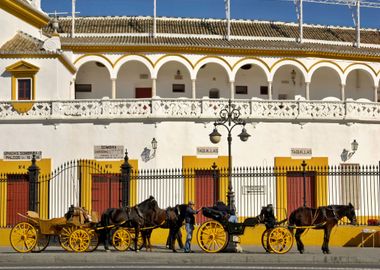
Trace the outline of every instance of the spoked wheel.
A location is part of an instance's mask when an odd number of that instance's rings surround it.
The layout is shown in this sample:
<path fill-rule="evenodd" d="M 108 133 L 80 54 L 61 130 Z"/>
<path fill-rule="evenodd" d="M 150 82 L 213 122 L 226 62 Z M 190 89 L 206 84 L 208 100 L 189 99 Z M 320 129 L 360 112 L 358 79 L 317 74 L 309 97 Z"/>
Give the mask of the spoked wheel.
<path fill-rule="evenodd" d="M 50 240 L 50 235 L 41 234 L 40 231 L 40 229 L 37 229 L 37 242 L 33 249 L 32 248 L 32 252 L 37 252 L 35 253 L 41 252 L 45 250 L 49 244 Z"/>
<path fill-rule="evenodd" d="M 223 226 L 217 221 L 210 220 L 202 224 L 199 229 L 197 234 L 197 238 L 198 244 L 204 252 L 214 253 L 218 252 L 222 250 L 227 246 L 228 240 L 228 232 L 224 230 Z"/>
<path fill-rule="evenodd" d="M 87 230 L 83 229 L 75 229 L 71 234 L 69 240 L 69 244 L 72 250 L 76 252 L 84 252 L 88 250 L 90 245 L 91 239 L 90 234 Z"/>
<path fill-rule="evenodd" d="M 59 235 L 59 242 L 62 248 L 66 250 L 67 251 L 73 251 L 70 246 L 69 241 L 70 236 L 73 231 L 77 229 L 76 228 L 75 226 L 70 226 L 68 227 L 63 227 Z"/>
<path fill-rule="evenodd" d="M 92 252 L 97 249 L 97 248 L 99 245 L 99 240 L 98 235 L 95 230 L 92 230 L 88 231 L 90 238 L 90 243 L 88 249 L 85 251 L 89 252 Z"/>
<path fill-rule="evenodd" d="M 129 231 L 125 228 L 117 228 L 119 229 L 115 230 L 112 236 L 112 244 L 116 250 L 121 251 L 125 251 L 130 248 L 132 241 L 131 235 Z"/>
<path fill-rule="evenodd" d="M 127 231 L 129 231 L 131 238 L 130 249 L 133 251 L 135 251 L 135 244 L 134 246 L 135 240 L 135 233 L 134 229 L 130 229 Z M 137 246 L 138 250 L 141 250 L 144 244 L 143 238 L 141 233 L 140 231 L 138 238 Z"/>
<path fill-rule="evenodd" d="M 10 236 L 10 242 L 14 250 L 21 253 L 24 253 L 32 251 L 35 246 L 36 246 L 38 237 L 36 228 L 34 226 L 27 222 L 21 222 L 17 224 L 16 224 L 11 231 Z"/>
<path fill-rule="evenodd" d="M 269 246 L 268 243 L 268 237 L 271 230 L 272 229 L 266 229 L 263 233 L 261 239 L 261 241 L 262 245 L 266 252 L 272 252 L 272 251 Z"/>
<path fill-rule="evenodd" d="M 293 243 L 293 235 L 287 228 L 281 227 L 277 227 L 272 229 L 271 229 L 268 236 L 268 245 L 269 247 L 274 253 L 281 254 L 287 253 L 292 247 Z"/>

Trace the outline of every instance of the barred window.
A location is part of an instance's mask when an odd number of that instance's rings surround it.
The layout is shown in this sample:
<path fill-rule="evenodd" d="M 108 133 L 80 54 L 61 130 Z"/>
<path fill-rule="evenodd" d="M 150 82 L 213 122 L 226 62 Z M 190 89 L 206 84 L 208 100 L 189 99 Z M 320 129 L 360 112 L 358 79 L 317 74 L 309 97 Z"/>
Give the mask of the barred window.
<path fill-rule="evenodd" d="M 341 178 L 340 176 L 341 182 L 341 204 L 345 204 L 352 203 L 356 209 L 360 209 L 360 198 L 361 194 L 360 192 L 361 188 L 360 179 L 360 164 L 341 164 Z"/>

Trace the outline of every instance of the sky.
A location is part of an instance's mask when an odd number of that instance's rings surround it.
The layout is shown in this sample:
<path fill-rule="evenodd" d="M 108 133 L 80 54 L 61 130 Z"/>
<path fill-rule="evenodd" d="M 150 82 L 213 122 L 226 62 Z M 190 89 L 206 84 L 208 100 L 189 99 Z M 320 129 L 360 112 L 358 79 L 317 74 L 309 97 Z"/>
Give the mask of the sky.
<path fill-rule="evenodd" d="M 238 19 L 261 20 L 270 21 L 297 22 L 297 15 L 294 3 L 293 1 L 279 0 L 231 0 L 231 19 Z M 77 16 L 153 16 L 153 0 L 76 0 L 76 11 L 80 12 Z M 205 18 L 225 18 L 224 0 L 157 0 L 157 16 L 176 17 Z M 354 22 L 352 16 L 354 10 L 346 5 L 333 5 L 304 2 L 304 23 L 354 27 Z M 380 8 L 366 8 L 362 7 L 360 12 L 362 28 L 373 28 L 380 29 Z M 61 12 L 67 12 L 71 13 L 71 0 L 41 0 L 43 10 L 48 13 Z M 377 2 L 380 6 L 380 0 L 366 0 L 372 2 Z"/>

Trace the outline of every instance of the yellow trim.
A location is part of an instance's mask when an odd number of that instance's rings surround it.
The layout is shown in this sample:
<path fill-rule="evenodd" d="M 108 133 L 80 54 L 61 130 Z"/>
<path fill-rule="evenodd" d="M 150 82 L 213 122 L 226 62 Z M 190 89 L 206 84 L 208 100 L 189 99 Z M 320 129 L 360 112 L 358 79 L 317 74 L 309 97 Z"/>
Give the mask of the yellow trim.
<path fill-rule="evenodd" d="M 28 167 L 31 165 L 31 161 L 23 160 L 12 161 L 4 160 L 0 160 L 0 175 L 13 174 L 27 174 Z M 39 211 L 40 217 L 45 219 L 48 218 L 48 186 L 49 186 L 47 182 L 40 182 L 39 191 L 39 202 L 40 200 Z M 5 227 L 7 214 L 6 212 L 7 208 L 7 182 L 0 182 L 0 192 L 1 196 L 0 201 L 0 207 L 3 211 L 0 212 L 0 227 Z M 42 159 L 36 161 L 36 165 L 40 168 L 40 174 L 49 174 L 51 171 L 51 159 Z"/>
<path fill-rule="evenodd" d="M 320 61 L 319 61 L 315 63 L 312 64 L 309 68 L 310 69 L 307 69 L 308 72 L 315 66 L 321 63 L 329 63 L 334 65 L 339 68 L 339 70 L 343 73 L 344 73 L 343 69 L 336 63 L 328 60 L 322 60 Z M 327 67 L 325 66 L 320 66 L 323 67 Z"/>
<path fill-rule="evenodd" d="M 112 52 L 123 52 L 127 51 L 132 52 L 161 52 L 203 54 L 212 54 L 235 55 L 260 56 L 281 57 L 279 56 L 290 57 L 314 57 L 331 59 L 354 60 L 361 61 L 380 62 L 380 56 L 373 56 L 369 55 L 361 56 L 346 53 L 332 52 L 305 51 L 299 50 L 276 50 L 254 49 L 244 49 L 222 48 L 183 46 L 184 47 L 176 46 L 130 46 L 118 45 L 110 46 L 88 45 L 84 46 L 78 45 L 63 45 L 61 49 L 70 50 L 76 53 L 80 53 Z"/>
<path fill-rule="evenodd" d="M 88 170 L 88 161 L 95 167 L 99 166 L 99 174 L 119 174 L 121 170 L 120 166 L 124 163 L 124 160 L 110 161 L 85 160 L 80 162 L 82 162 L 81 171 L 82 178 L 81 179 L 81 200 L 82 204 L 81 206 L 91 212 L 92 210 L 92 177 L 91 173 L 95 171 L 92 170 Z M 137 181 L 132 179 L 130 186 L 130 205 L 135 205 L 137 202 Z M 132 167 L 133 171 L 138 171 L 138 160 L 129 160 L 129 162 Z"/>
<path fill-rule="evenodd" d="M 295 62 L 299 64 L 303 67 L 305 71 L 309 71 L 308 70 L 304 64 L 300 61 L 296 59 L 292 58 L 285 58 L 281 59 L 277 61 L 273 64 L 272 65 L 269 69 L 271 72 L 275 66 L 280 63 L 286 61 L 290 61 Z"/>
<path fill-rule="evenodd" d="M 225 63 L 230 69 L 230 71 L 232 71 L 232 67 L 225 59 L 220 56 L 212 56 L 206 55 L 208 56 L 205 56 L 200 59 L 195 63 L 194 67 L 195 67 L 201 62 L 206 59 L 214 59 L 212 58 L 218 59 Z"/>
<path fill-rule="evenodd" d="M 104 59 L 113 67 L 114 67 L 116 63 L 114 64 L 113 65 L 112 61 L 105 56 L 101 54 L 85 54 L 81 56 L 74 61 L 74 65 L 82 59 L 86 57 L 89 57 L 94 56 L 99 57 Z M 96 60 L 92 60 L 88 62 L 94 61 Z"/>
<path fill-rule="evenodd" d="M 201 169 L 212 170 L 212 166 L 214 162 L 220 170 L 222 168 L 224 169 L 228 167 L 228 156 L 220 156 L 216 158 L 199 158 L 196 156 L 182 156 L 182 166 L 185 171 L 194 172 L 195 169 Z M 195 177 L 185 178 L 184 196 L 185 204 L 190 200 L 195 200 Z M 227 190 L 228 186 L 228 178 L 222 177 L 219 184 L 219 200 L 226 201 Z"/>
<path fill-rule="evenodd" d="M 66 68 L 71 74 L 75 74 L 77 71 L 77 70 L 74 65 L 69 61 L 71 60 L 69 60 L 62 55 L 60 54 L 58 55 L 57 56 L 57 57 L 59 60 Z"/>
<path fill-rule="evenodd" d="M 17 84 L 17 80 L 20 78 L 30 78 L 31 80 L 31 100 L 35 100 L 36 94 L 36 83 L 35 74 L 39 71 L 39 67 L 33 65 L 29 63 L 22 60 L 21 60 L 7 67 L 6 66 L 6 71 L 12 74 L 12 80 L 11 78 L 12 83 L 11 96 L 12 100 L 17 100 L 17 93 L 18 89 Z"/>
<path fill-rule="evenodd" d="M 349 68 L 352 66 L 358 66 L 360 67 L 356 69 L 356 68 L 351 71 L 359 69 L 365 71 L 367 70 L 360 69 L 361 64 L 362 65 L 368 67 L 376 76 L 378 75 L 374 69 L 369 65 L 365 63 L 351 63 L 353 64 L 349 64 L 344 70 L 345 73 L 348 69 Z"/>
<path fill-rule="evenodd" d="M 49 23 L 50 19 L 48 16 L 32 7 L 32 6 L 25 4 L 27 3 L 23 4 L 19 1 L 11 0 L 0 0 L 0 8 L 1 8 L 10 13 L 14 15 L 20 19 L 34 26 L 39 29 L 45 26 Z"/>
<path fill-rule="evenodd" d="M 14 109 L 20 114 L 28 112 L 28 111 L 33 108 L 34 102 L 12 102 L 11 104 Z M 12 94 L 13 96 L 13 91 Z"/>
<path fill-rule="evenodd" d="M 240 63 L 246 60 L 256 60 L 260 62 L 266 67 L 268 71 L 270 71 L 270 67 L 269 66 L 266 62 L 259 58 L 253 57 L 245 57 L 239 60 L 232 66 L 232 70 Z M 258 66 L 258 65 L 254 63 L 249 63 L 257 66 Z"/>
<path fill-rule="evenodd" d="M 182 58 L 187 62 L 188 62 L 193 69 L 195 67 L 195 65 L 193 65 L 189 59 L 184 56 L 180 54 L 167 54 L 165 55 L 164 55 L 159 58 L 157 58 L 159 59 L 155 62 L 153 67 L 157 67 L 156 66 L 162 59 L 172 56 L 174 56 Z"/>
<path fill-rule="evenodd" d="M 283 176 L 277 176 L 276 187 L 276 206 L 278 210 L 277 217 L 280 221 L 281 220 L 286 218 L 286 212 L 283 210 L 287 209 L 287 179 L 286 175 L 288 171 L 301 171 L 302 169 L 301 163 L 305 159 L 293 159 L 289 157 L 275 157 L 275 164 L 276 172 Z M 322 174 L 316 178 L 316 206 L 327 205 L 328 183 L 327 175 Z M 328 157 L 313 157 L 310 159 L 305 160 L 307 164 L 306 170 L 310 171 L 311 167 L 315 172 L 323 172 L 327 168 L 328 164 Z"/>
<path fill-rule="evenodd" d="M 117 59 L 113 65 L 113 67 L 117 65 L 119 61 L 120 62 L 123 59 L 130 56 L 138 56 L 143 58 L 148 61 L 151 65 L 152 69 L 153 68 L 155 64 L 146 56 L 142 54 L 129 54 L 127 55 L 128 54 L 124 55 Z"/>

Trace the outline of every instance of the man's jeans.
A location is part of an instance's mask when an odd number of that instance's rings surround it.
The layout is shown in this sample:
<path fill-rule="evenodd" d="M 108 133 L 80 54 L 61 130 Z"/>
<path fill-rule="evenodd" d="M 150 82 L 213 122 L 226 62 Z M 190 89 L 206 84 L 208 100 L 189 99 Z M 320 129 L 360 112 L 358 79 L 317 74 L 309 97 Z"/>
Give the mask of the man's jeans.
<path fill-rule="evenodd" d="M 184 247 L 184 252 L 190 252 L 191 250 L 191 244 L 192 236 L 194 228 L 194 225 L 189 223 L 185 223 L 186 233 L 187 233 L 185 246 Z"/>

